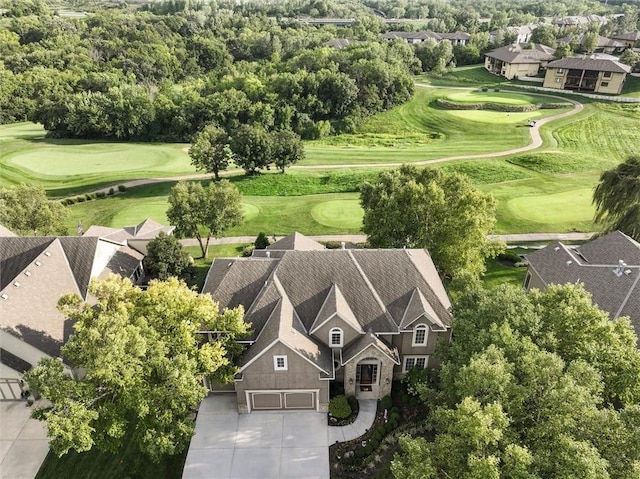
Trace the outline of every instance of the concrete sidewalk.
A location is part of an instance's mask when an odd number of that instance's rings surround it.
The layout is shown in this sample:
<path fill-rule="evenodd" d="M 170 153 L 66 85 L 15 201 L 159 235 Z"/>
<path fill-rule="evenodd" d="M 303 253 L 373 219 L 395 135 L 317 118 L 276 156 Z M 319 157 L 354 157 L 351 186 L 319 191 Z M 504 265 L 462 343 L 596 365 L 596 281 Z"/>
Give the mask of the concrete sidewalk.
<path fill-rule="evenodd" d="M 41 422 L 30 418 L 31 411 L 38 403 L 31 407 L 27 407 L 25 401 L 0 401 L 0 479 L 34 479 L 49 451 L 49 445 L 45 428 Z"/>
<path fill-rule="evenodd" d="M 359 400 L 359 412 L 355 422 L 346 426 L 328 426 L 328 437 L 329 445 L 339 442 L 349 441 L 357 438 L 366 433 L 373 423 L 375 419 L 377 408 L 377 400 Z"/>

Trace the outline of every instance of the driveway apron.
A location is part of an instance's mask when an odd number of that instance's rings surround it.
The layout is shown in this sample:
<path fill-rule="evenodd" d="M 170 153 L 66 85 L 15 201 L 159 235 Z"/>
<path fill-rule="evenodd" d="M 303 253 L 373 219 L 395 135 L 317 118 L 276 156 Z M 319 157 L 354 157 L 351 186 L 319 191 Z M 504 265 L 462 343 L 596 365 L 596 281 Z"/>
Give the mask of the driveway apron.
<path fill-rule="evenodd" d="M 221 394 L 206 397 L 199 409 L 195 434 L 192 438 L 183 473 L 183 479 L 329 479 L 328 435 L 326 421 L 326 414 L 314 412 L 256 412 L 240 415 L 237 410 L 235 394 Z"/>

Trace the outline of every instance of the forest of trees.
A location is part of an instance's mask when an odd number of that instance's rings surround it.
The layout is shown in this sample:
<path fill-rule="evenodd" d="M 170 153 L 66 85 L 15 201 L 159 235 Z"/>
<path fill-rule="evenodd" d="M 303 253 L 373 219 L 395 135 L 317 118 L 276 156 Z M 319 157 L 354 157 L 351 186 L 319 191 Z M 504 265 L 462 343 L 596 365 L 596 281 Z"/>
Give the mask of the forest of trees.
<path fill-rule="evenodd" d="M 242 125 L 259 125 L 267 131 L 290 130 L 308 140 L 336 133 L 350 132 L 371 115 L 407 101 L 413 94 L 412 75 L 421 71 L 441 71 L 455 65 L 477 63 L 489 48 L 489 29 L 536 21 L 542 16 L 589 13 L 611 13 L 615 11 L 593 1 L 546 2 L 485 0 L 472 5 L 462 2 L 374 0 L 343 2 L 332 0 L 292 0 L 277 2 L 250 2 L 169 0 L 130 8 L 124 3 L 107 4 L 112 8 L 100 8 L 89 2 L 72 2 L 75 8 L 88 10 L 87 16 L 62 16 L 44 0 L 4 1 L 0 6 L 6 8 L 0 20 L 0 43 L 4 48 L 0 65 L 0 124 L 28 120 L 43 124 L 52 136 L 123 140 L 186 141 L 209 124 L 233 134 Z M 468 46 L 425 44 L 417 48 L 399 41 L 379 42 L 379 33 L 389 30 L 418 28 L 444 32 L 462 30 L 474 34 Z M 632 2 L 615 8 L 626 15 L 602 28 L 617 29 L 638 24 L 638 7 Z M 355 18 L 355 23 L 348 27 L 315 27 L 298 19 L 316 16 Z M 384 17 L 424 18 L 426 23 L 390 25 L 384 22 Z M 357 41 L 341 50 L 323 45 L 333 38 L 348 38 Z"/>

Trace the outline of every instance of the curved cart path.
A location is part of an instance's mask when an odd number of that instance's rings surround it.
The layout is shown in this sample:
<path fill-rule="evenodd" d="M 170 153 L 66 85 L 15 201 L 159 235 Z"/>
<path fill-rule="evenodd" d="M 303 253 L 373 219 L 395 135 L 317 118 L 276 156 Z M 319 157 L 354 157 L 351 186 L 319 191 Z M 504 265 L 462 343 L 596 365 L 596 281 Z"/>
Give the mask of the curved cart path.
<path fill-rule="evenodd" d="M 410 164 L 421 166 L 458 160 L 473 159 L 496 158 L 534 150 L 542 146 L 543 142 L 540 132 L 542 126 L 552 121 L 574 115 L 583 110 L 583 104 L 573 99 L 547 94 L 540 95 L 562 100 L 573 104 L 573 109 L 569 111 L 555 115 L 536 121 L 535 125 L 529 128 L 531 138 L 531 142 L 527 145 L 502 151 L 470 155 L 462 155 L 410 162 Z M 206 179 L 211 178 L 213 174 L 194 174 L 190 175 L 156 178 L 148 178 L 138 179 L 112 185 L 90 192 L 95 193 L 101 192 L 108 193 L 111 188 L 116 190 L 120 184 L 128 188 L 149 184 L 185 180 Z M 353 164 L 297 165 L 292 165 L 290 169 L 310 170 L 325 169 L 360 168 L 391 167 L 398 167 L 401 163 L 359 163 Z M 422 88 L 435 88 L 469 90 L 474 90 L 478 88 L 458 87 L 441 87 L 418 83 L 415 86 Z M 220 176 L 228 176 L 244 171 L 240 169 L 234 169 L 221 172 Z"/>

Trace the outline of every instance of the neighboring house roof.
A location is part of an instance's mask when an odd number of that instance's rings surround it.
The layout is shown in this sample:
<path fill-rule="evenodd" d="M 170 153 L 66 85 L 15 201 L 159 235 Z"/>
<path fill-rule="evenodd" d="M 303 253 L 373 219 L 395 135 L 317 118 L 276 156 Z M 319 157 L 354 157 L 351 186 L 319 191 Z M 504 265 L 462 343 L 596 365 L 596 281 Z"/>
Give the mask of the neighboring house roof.
<path fill-rule="evenodd" d="M 634 32 L 630 32 L 611 36 L 615 40 L 632 41 L 637 42 L 635 41 L 640 41 L 640 31 L 636 31 Z"/>
<path fill-rule="evenodd" d="M 494 30 L 490 32 L 490 36 L 491 35 L 495 36 L 501 33 L 520 35 L 528 35 L 532 33 L 536 29 L 538 25 L 532 25 L 514 26 L 510 26 L 499 29 Z"/>
<path fill-rule="evenodd" d="M 577 56 L 559 59 L 548 63 L 546 68 L 560 68 L 599 71 L 621 73 L 630 73 L 631 67 L 627 65 L 623 64 L 616 60 L 595 57 L 595 58 L 584 56 Z"/>
<path fill-rule="evenodd" d="M 570 16 L 558 19 L 554 23 L 560 26 L 569 26 L 586 25 L 592 23 L 606 24 L 609 21 L 606 17 L 598 15 L 592 14 L 590 15 L 574 16 Z"/>
<path fill-rule="evenodd" d="M 466 32 L 444 33 L 438 33 L 431 31 L 408 32 L 396 31 L 392 31 L 381 35 L 381 38 L 385 40 L 391 40 L 399 38 L 405 40 L 418 40 L 425 41 L 423 40 L 433 39 L 437 41 L 446 40 L 469 40 L 472 36 Z"/>
<path fill-rule="evenodd" d="M 603 48 L 607 47 L 614 48 L 622 48 L 626 46 L 624 44 L 612 39 L 598 35 L 597 38 L 596 48 Z M 585 34 L 581 34 L 577 35 L 572 35 L 564 37 L 558 39 L 558 43 L 570 44 L 570 43 L 574 42 L 578 44 L 582 44 L 585 38 Z"/>
<path fill-rule="evenodd" d="M 72 293 L 79 295 L 83 300 L 87 299 L 90 279 L 113 272 L 129 278 L 138 266 L 141 258 L 140 254 L 126 247 L 94 237 L 0 237 L 0 327 L 50 356 L 58 356 L 62 345 L 66 342 L 72 330 L 72 323 L 57 310 L 57 302 L 62 295 Z"/>
<path fill-rule="evenodd" d="M 357 332 L 371 331 L 375 334 L 398 334 L 408 309 L 416 311 L 412 297 L 419 293 L 425 314 L 437 328 L 449 328 L 451 323 L 450 302 L 431 259 L 426 250 L 410 249 L 345 249 L 329 250 L 297 233 L 269 246 L 281 252 L 278 257 L 218 258 L 213 262 L 203 288 L 203 293 L 210 293 L 223 309 L 242 305 L 245 310 L 245 321 L 250 322 L 252 331 L 246 340 L 253 343 L 245 354 L 242 364 L 247 364 L 277 339 L 308 358 L 317 358 L 317 367 L 324 369 L 325 355 L 331 356 L 328 348 L 315 342 L 309 335 L 333 317 L 338 316 Z M 388 352 L 393 356 L 393 348 L 387 345 Z M 293 249 L 294 245 L 304 249 Z"/>
<path fill-rule="evenodd" d="M 0 225 L 0 237 L 14 237 L 17 235 L 1 224 Z"/>
<path fill-rule="evenodd" d="M 363 43 L 362 41 L 358 41 L 345 38 L 337 38 L 325 42 L 324 44 L 322 45 L 340 49 L 350 45 L 353 45 Z"/>
<path fill-rule="evenodd" d="M 580 283 L 592 294 L 594 302 L 602 309 L 608 312 L 613 319 L 622 316 L 629 316 L 634 324 L 636 331 L 640 333 L 640 244 L 627 236 L 620 232 L 613 232 L 575 248 L 570 248 L 559 242 L 555 243 L 528 255 L 528 259 L 530 266 L 546 284 Z"/>
<path fill-rule="evenodd" d="M 521 64 L 540 63 L 554 59 L 555 49 L 541 44 L 526 44 L 518 43 L 499 48 L 486 53 L 486 57 L 494 58 L 507 63 L 516 64 Z"/>
<path fill-rule="evenodd" d="M 311 250 L 324 250 L 325 248 L 322 244 L 297 232 L 295 232 L 283 238 L 268 246 L 266 249 L 275 251 L 284 250 L 313 251 Z"/>
<path fill-rule="evenodd" d="M 113 228 L 101 226 L 90 226 L 82 236 L 90 237 L 88 236 L 99 237 L 123 244 L 128 240 L 137 239 L 153 239 L 157 237 L 161 231 L 171 235 L 175 228 L 174 226 L 165 226 L 151 219 L 148 218 L 139 224 L 134 226 L 129 226 L 121 228 Z"/>

